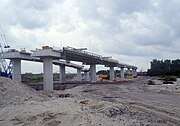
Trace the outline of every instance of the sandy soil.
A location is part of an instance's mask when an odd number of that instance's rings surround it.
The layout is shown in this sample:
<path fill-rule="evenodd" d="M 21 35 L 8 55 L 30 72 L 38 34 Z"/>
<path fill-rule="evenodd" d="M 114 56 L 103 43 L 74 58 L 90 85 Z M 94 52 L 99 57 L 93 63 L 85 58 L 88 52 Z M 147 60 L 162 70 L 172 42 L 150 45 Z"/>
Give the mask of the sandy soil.
<path fill-rule="evenodd" d="M 158 81 L 155 77 L 154 79 L 149 79 L 152 80 L 153 80 L 155 84 L 156 85 L 147 85 L 146 88 L 148 90 L 156 92 L 166 93 L 173 94 L 171 93 L 176 94 L 180 94 L 180 78 L 177 78 L 177 81 L 174 81 L 173 84 L 163 84 L 163 82 L 159 80 Z"/>
<path fill-rule="evenodd" d="M 18 83 L 5 78 L 0 78 L 0 125 L 3 126 L 145 126 L 180 126 L 180 97 L 179 93 L 174 93 L 174 90 L 160 91 L 165 89 L 161 89 L 158 91 L 154 91 L 155 87 L 151 88 L 147 83 L 149 78 L 140 77 L 129 82 L 122 84 L 90 84 L 82 85 L 74 88 L 63 91 L 53 91 L 49 92 L 45 91 L 36 91 L 29 88 Z"/>

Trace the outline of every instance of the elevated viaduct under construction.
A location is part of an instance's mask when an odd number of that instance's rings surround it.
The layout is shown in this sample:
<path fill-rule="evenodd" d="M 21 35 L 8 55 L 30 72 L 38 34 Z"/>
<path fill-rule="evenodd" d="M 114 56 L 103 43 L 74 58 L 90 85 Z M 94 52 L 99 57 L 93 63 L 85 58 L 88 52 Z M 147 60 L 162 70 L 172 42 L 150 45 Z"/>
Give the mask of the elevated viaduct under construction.
<path fill-rule="evenodd" d="M 43 89 L 46 90 L 53 90 L 53 64 L 58 65 L 59 67 L 59 73 L 60 83 L 64 83 L 66 82 L 65 75 L 65 68 L 66 66 L 71 67 L 77 69 L 77 81 L 81 81 L 82 80 L 81 73 L 83 69 L 83 66 L 72 63 L 69 61 L 76 61 L 86 65 L 90 65 L 90 82 L 95 83 L 96 81 L 96 65 L 104 65 L 105 67 L 109 67 L 110 71 L 110 80 L 114 80 L 114 68 L 116 67 L 121 68 L 121 78 L 124 78 L 124 69 L 126 68 L 129 74 L 132 70 L 132 75 L 136 76 L 138 74 L 136 73 L 137 67 L 135 66 L 122 63 L 121 63 L 117 60 L 108 57 L 104 57 L 100 55 L 85 51 L 82 49 L 78 49 L 70 47 L 64 47 L 61 49 L 57 50 L 47 46 L 45 46 L 41 49 L 37 49 L 31 53 L 24 50 L 22 51 L 18 51 L 14 49 L 12 49 L 4 53 L 3 58 L 8 59 L 12 61 L 13 70 L 12 79 L 21 82 L 21 60 L 25 60 L 35 62 L 42 62 L 43 64 Z M 84 71 L 86 76 L 88 71 Z"/>

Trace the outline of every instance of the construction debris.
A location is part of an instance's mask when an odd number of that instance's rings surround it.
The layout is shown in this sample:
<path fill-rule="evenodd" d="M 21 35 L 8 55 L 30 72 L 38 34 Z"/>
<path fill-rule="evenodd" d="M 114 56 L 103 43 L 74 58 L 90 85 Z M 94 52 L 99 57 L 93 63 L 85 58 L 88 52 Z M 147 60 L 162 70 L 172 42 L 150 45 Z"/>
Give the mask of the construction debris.
<path fill-rule="evenodd" d="M 149 80 L 147 84 L 150 85 L 155 85 L 155 82 L 151 80 Z"/>
<path fill-rule="evenodd" d="M 72 98 L 74 97 L 70 94 L 68 93 L 66 94 L 59 94 L 59 97 L 62 98 Z"/>
<path fill-rule="evenodd" d="M 83 100 L 79 102 L 81 103 L 79 104 L 86 105 L 89 103 L 89 100 Z"/>

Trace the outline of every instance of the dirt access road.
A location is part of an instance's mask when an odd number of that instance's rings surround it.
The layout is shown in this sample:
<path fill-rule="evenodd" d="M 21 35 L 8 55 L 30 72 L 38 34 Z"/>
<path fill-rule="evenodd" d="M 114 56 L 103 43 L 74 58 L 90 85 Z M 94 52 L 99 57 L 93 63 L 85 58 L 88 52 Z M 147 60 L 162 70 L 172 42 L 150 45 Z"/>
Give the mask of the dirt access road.
<path fill-rule="evenodd" d="M 152 116 L 152 119 L 146 119 L 150 121 L 148 122 L 152 122 L 154 121 L 153 116 L 157 119 L 159 118 L 160 120 L 154 123 L 148 123 L 151 125 L 165 125 L 163 124 L 172 125 L 180 125 L 180 94 L 175 93 L 172 91 L 173 92 L 168 92 L 162 91 L 156 92 L 153 90 L 149 90 L 147 87 L 147 82 L 149 78 L 147 77 L 140 77 L 136 79 L 135 79 L 130 82 L 118 85 L 94 85 L 82 86 L 82 94 L 81 92 L 82 97 L 87 98 L 96 99 L 100 101 L 104 101 L 111 102 L 114 104 L 122 104 L 133 110 L 146 113 L 145 117 L 146 116 Z M 139 118 L 141 121 L 141 117 L 136 117 Z M 170 124 L 167 123 L 170 122 Z"/>

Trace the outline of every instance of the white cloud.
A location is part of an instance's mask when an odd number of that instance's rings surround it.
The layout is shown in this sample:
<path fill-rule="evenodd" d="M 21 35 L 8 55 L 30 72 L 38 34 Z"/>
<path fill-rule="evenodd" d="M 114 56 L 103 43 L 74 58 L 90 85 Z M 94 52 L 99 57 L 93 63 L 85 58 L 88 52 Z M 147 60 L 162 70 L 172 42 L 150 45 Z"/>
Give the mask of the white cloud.
<path fill-rule="evenodd" d="M 166 0 L 168 1 L 160 0 L 115 0 L 111 1 L 107 0 L 64 0 L 60 1 L 56 0 L 25 0 L 21 1 L 17 0 L 2 0 L 0 6 L 0 20 L 11 46 L 15 48 L 20 48 L 24 47 L 30 50 L 31 49 L 39 48 L 43 45 L 58 46 L 63 46 L 86 47 L 91 51 L 101 54 L 112 56 L 123 62 L 137 65 L 139 68 L 148 69 L 150 60 L 156 58 L 160 59 L 173 58 L 178 58 L 180 52 L 179 48 L 180 38 L 179 40 L 180 32 L 180 17 L 179 10 L 180 2 L 177 0 Z"/>

